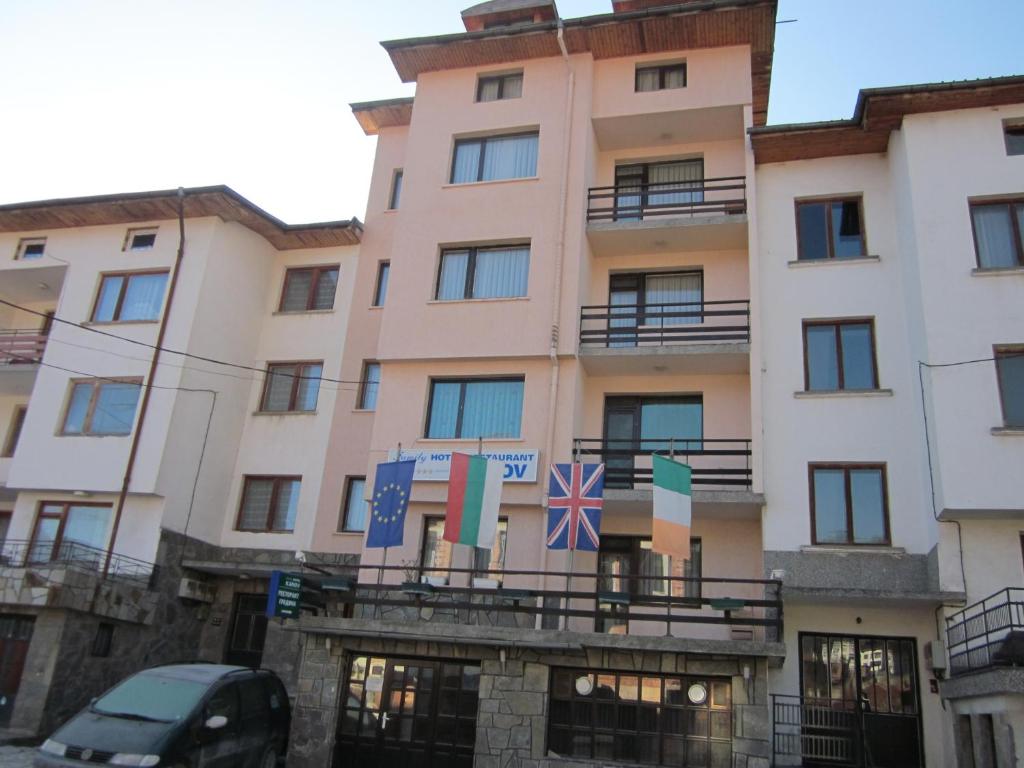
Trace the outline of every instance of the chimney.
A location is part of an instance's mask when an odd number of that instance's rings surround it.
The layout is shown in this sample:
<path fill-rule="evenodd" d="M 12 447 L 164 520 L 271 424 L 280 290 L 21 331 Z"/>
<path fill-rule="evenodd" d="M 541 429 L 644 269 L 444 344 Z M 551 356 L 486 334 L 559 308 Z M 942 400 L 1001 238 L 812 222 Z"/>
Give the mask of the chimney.
<path fill-rule="evenodd" d="M 517 27 L 555 20 L 559 16 L 554 0 L 489 0 L 466 9 L 461 14 L 465 28 L 469 32 L 506 27 Z"/>

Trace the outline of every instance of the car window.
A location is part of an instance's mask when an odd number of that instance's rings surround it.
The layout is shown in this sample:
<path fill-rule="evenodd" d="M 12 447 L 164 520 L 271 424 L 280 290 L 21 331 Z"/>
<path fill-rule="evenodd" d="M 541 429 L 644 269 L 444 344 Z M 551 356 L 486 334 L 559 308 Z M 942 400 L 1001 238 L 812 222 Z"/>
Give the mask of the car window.
<path fill-rule="evenodd" d="M 286 702 L 286 694 L 282 685 L 274 678 L 266 676 L 261 678 L 262 683 L 265 689 L 269 704 L 271 710 L 276 712 L 283 708 Z"/>
<path fill-rule="evenodd" d="M 241 698 L 241 711 L 243 719 L 267 714 L 267 699 L 264 687 L 258 678 L 254 677 L 239 682 L 238 685 Z"/>
<path fill-rule="evenodd" d="M 124 715 L 164 721 L 176 721 L 188 716 L 208 689 L 208 684 L 164 676 L 150 672 L 143 672 L 129 678 L 98 699 L 92 706 L 93 711 L 108 715 Z"/>
<path fill-rule="evenodd" d="M 232 683 L 222 687 L 211 697 L 206 706 L 206 714 L 207 718 L 218 715 L 226 717 L 229 723 L 234 723 L 239 719 L 238 684 Z"/>

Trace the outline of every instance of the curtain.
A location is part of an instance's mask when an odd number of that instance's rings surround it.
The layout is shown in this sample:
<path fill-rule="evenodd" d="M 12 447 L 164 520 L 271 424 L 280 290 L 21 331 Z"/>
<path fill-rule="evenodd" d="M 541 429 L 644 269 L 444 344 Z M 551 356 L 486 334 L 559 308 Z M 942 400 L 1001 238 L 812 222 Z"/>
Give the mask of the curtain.
<path fill-rule="evenodd" d="M 85 427 L 85 420 L 94 385 L 90 383 L 76 383 L 72 390 L 63 428 L 63 432 L 67 434 L 81 434 Z"/>
<path fill-rule="evenodd" d="M 430 408 L 430 416 L 427 433 L 427 438 L 456 438 L 456 432 L 461 386 L 460 382 L 447 382 L 439 381 L 433 383 Z"/>
<path fill-rule="evenodd" d="M 302 377 L 298 383 L 295 409 L 301 411 L 310 411 L 315 410 L 317 404 L 320 381 L 322 373 L 322 365 L 306 365 L 298 368 L 298 372 Z"/>
<path fill-rule="evenodd" d="M 487 139 L 484 150 L 483 180 L 494 180 L 531 177 L 536 175 L 538 144 L 538 135 L 529 135 Z"/>
<path fill-rule="evenodd" d="M 639 578 L 638 590 L 641 595 L 655 595 L 662 596 L 667 595 L 669 582 L 662 577 L 670 575 L 670 559 L 668 555 L 655 552 L 650 548 L 650 542 L 641 542 L 639 569 L 638 576 L 651 578 Z"/>
<path fill-rule="evenodd" d="M 641 211 L 643 188 L 643 168 L 636 166 L 621 166 L 616 168 L 616 175 L 615 220 L 639 220 Z"/>
<path fill-rule="evenodd" d="M 436 299 L 441 300 L 459 300 L 465 298 L 465 291 L 466 271 L 468 267 L 469 251 L 447 251 L 442 254 L 440 275 Z"/>
<path fill-rule="evenodd" d="M 521 97 L 522 93 L 523 80 L 523 76 L 519 75 L 504 76 L 503 99 L 517 98 Z"/>
<path fill-rule="evenodd" d="M 617 289 L 610 292 L 610 300 L 609 315 L 625 315 L 621 319 L 615 318 L 609 318 L 609 329 L 628 329 L 624 331 L 609 332 L 608 347 L 636 347 L 637 341 L 635 330 L 639 320 L 637 316 L 639 309 L 637 305 L 638 293 L 635 289 Z"/>
<path fill-rule="evenodd" d="M 385 303 L 389 278 L 390 262 L 382 262 L 379 268 L 377 288 L 375 297 L 374 306 L 381 306 Z"/>
<path fill-rule="evenodd" d="M 473 182 L 478 180 L 479 159 L 483 141 L 477 140 L 475 141 L 461 141 L 456 144 L 451 183 L 455 184 Z"/>
<path fill-rule="evenodd" d="M 664 89 L 672 89 L 685 87 L 686 83 L 686 72 L 685 65 L 665 69 L 664 77 L 665 78 L 664 85 Z"/>
<path fill-rule="evenodd" d="M 293 531 L 297 513 L 297 507 L 300 485 L 300 480 L 287 480 L 278 482 L 278 492 L 277 503 L 272 524 L 273 530 Z"/>
<path fill-rule="evenodd" d="M 168 277 L 167 273 L 159 274 L 134 275 L 129 278 L 121 308 L 120 320 L 153 320 L 159 316 L 164 294 L 164 290 Z"/>
<path fill-rule="evenodd" d="M 638 69 L 636 72 L 636 92 L 646 92 L 659 90 L 659 68 L 654 68 Z"/>
<path fill-rule="evenodd" d="M 425 575 L 446 578 L 451 564 L 452 545 L 443 539 L 444 523 L 443 518 L 429 518 L 426 520 L 423 544 L 423 550 L 421 554 L 421 565 L 425 572 Z"/>
<path fill-rule="evenodd" d="M 66 524 L 62 535 L 61 554 L 72 559 L 95 561 L 99 559 L 100 553 L 92 550 L 103 550 L 106 540 L 111 507 L 71 506 L 68 510 Z M 87 549 L 73 546 L 79 544 L 92 549 Z"/>
<path fill-rule="evenodd" d="M 507 534 L 507 521 L 499 520 L 498 522 L 495 541 L 491 549 L 474 548 L 474 570 L 479 572 L 490 571 L 500 571 L 504 569 Z M 497 574 L 487 574 L 481 573 L 481 578 L 500 579 Z"/>
<path fill-rule="evenodd" d="M 472 294 L 473 298 L 490 298 L 526 296 L 529 264 L 529 248 L 502 248 L 477 251 Z"/>
<path fill-rule="evenodd" d="M 365 366 L 364 373 L 364 380 L 362 383 L 362 394 L 360 400 L 360 408 L 366 410 L 374 410 L 376 406 L 380 377 L 380 367 L 379 363 L 370 363 Z"/>
<path fill-rule="evenodd" d="M 251 479 L 246 482 L 244 493 L 244 498 L 239 526 L 240 530 L 256 530 L 263 531 L 266 527 L 270 509 L 270 503 L 273 487 L 273 480 Z"/>
<path fill-rule="evenodd" d="M 141 385 L 133 383 L 105 383 L 99 385 L 90 430 L 94 434 L 130 434 L 133 422 Z"/>
<path fill-rule="evenodd" d="M 281 311 L 303 311 L 307 310 L 310 289 L 312 284 L 313 274 L 311 270 L 292 270 L 287 273 L 281 306 Z"/>
<path fill-rule="evenodd" d="M 1003 204 L 994 205 L 974 206 L 972 212 L 978 249 L 979 266 L 987 268 L 1014 267 L 1018 265 L 1010 216 L 1010 207 Z M 1018 209 L 1018 217 L 1022 216 Z"/>
<path fill-rule="evenodd" d="M 461 438 L 495 438 L 499 437 L 518 438 L 520 434 L 520 426 L 522 407 L 523 381 L 498 382 L 494 381 L 466 382 L 465 389 Z"/>
<path fill-rule="evenodd" d="M 500 78 L 482 78 L 479 84 L 479 94 L 478 101 L 483 102 L 493 101 L 499 99 Z"/>
<path fill-rule="evenodd" d="M 108 276 L 103 278 L 99 295 L 94 312 L 93 321 L 108 322 L 114 320 L 114 314 L 121 289 L 125 279 L 123 276 Z"/>
<path fill-rule="evenodd" d="M 365 530 L 367 520 L 368 504 L 365 498 L 365 479 L 352 479 L 348 491 L 347 504 L 343 529 L 347 531 L 361 531 Z"/>
<path fill-rule="evenodd" d="M 334 305 L 334 299 L 339 276 L 339 269 L 322 270 L 319 273 L 315 292 L 313 309 L 331 309 Z"/>
<path fill-rule="evenodd" d="M 703 160 L 690 160 L 679 162 L 650 164 L 648 168 L 649 191 L 647 205 L 657 206 L 686 205 L 703 202 Z M 678 191 L 682 189 L 695 191 Z"/>
<path fill-rule="evenodd" d="M 31 549 L 27 560 L 33 563 L 46 562 L 52 559 L 54 554 L 53 549 L 60 523 L 60 519 L 56 517 L 40 517 L 34 534 Z M 60 512 L 62 507 L 52 507 L 44 506 L 43 512 Z"/>
<path fill-rule="evenodd" d="M 647 275 L 645 281 L 645 304 L 649 309 L 645 322 L 652 325 L 667 326 L 703 323 L 703 319 L 700 314 L 702 307 L 702 273 L 688 273 L 684 274 Z M 678 317 L 660 317 L 660 313 L 684 313 L 696 313 L 692 316 Z M 652 305 L 667 304 L 672 306 L 652 306 Z"/>
<path fill-rule="evenodd" d="M 293 383 L 293 378 L 297 371 L 296 366 L 287 366 L 275 365 L 269 369 L 263 406 L 263 411 L 288 411 L 291 406 L 291 394 Z"/>

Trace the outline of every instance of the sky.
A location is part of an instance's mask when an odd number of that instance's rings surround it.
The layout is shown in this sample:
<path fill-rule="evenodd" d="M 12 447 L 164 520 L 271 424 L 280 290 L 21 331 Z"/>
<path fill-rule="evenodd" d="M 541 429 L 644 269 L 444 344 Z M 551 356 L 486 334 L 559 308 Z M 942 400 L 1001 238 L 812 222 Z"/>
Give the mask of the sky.
<path fill-rule="evenodd" d="M 413 95 L 414 85 L 401 83 L 379 41 L 462 31 L 459 11 L 474 0 L 34 0 L 0 0 L 0 73 L 0 203 L 225 183 L 274 215 L 292 224 L 364 216 L 375 140 L 362 134 L 347 105 L 352 102 Z M 768 122 L 785 123 L 850 117 L 859 88 L 1024 73 L 1024 0 L 780 0 L 778 20 L 797 19 L 778 26 Z M 611 0 L 557 0 L 564 18 L 610 12 Z"/>

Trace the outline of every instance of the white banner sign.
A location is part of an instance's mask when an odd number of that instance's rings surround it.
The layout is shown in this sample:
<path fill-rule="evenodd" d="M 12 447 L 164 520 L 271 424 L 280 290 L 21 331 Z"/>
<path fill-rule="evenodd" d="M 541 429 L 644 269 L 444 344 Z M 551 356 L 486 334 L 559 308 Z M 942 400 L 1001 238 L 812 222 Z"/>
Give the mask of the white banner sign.
<path fill-rule="evenodd" d="M 503 479 L 505 483 L 536 483 L 539 451 L 525 449 L 508 451 L 485 451 L 481 454 L 490 459 L 500 461 L 505 464 Z M 449 480 L 452 450 L 410 450 L 402 449 L 400 460 L 413 459 L 417 462 L 414 475 L 415 481 L 445 481 Z M 389 461 L 395 461 L 398 453 L 392 449 L 388 455 Z M 464 453 L 476 454 L 475 448 Z"/>

